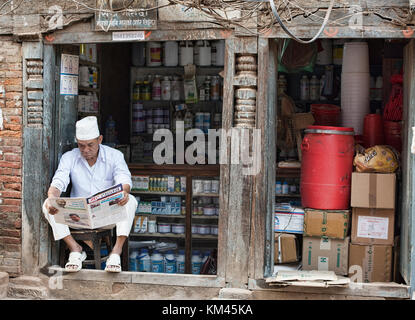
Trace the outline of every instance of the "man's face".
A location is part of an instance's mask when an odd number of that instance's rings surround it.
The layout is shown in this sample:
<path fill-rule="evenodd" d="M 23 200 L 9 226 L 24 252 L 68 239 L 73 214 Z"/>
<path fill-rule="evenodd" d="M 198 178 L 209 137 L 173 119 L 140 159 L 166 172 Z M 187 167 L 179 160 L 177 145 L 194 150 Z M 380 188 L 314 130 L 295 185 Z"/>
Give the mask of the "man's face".
<path fill-rule="evenodd" d="M 90 140 L 77 140 L 79 150 L 80 150 L 82 156 L 87 160 L 91 160 L 97 157 L 99 149 L 99 145 L 102 141 L 103 138 L 102 135 L 97 138 Z"/>

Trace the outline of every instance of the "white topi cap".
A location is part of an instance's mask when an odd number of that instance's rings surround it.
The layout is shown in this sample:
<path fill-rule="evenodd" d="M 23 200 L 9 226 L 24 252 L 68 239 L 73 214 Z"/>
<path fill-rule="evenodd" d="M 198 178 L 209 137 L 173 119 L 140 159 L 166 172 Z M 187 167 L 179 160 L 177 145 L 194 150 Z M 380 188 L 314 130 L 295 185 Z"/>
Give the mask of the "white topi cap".
<path fill-rule="evenodd" d="M 98 127 L 97 118 L 94 116 L 88 116 L 76 122 L 76 139 L 79 140 L 91 140 L 99 137 L 100 135 Z"/>

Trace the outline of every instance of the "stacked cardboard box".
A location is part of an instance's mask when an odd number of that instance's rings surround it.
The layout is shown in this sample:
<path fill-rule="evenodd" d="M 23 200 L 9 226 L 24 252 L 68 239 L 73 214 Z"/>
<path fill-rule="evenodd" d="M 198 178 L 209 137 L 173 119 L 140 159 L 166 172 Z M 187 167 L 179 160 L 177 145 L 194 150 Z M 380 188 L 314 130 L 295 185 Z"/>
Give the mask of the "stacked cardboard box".
<path fill-rule="evenodd" d="M 361 274 L 362 276 L 361 282 L 388 282 L 392 281 L 392 256 L 394 241 L 395 199 L 395 194 L 396 178 L 395 174 L 365 173 L 361 173 L 353 172 L 352 177 L 351 197 L 352 215 L 351 240 L 349 252 L 349 264 L 350 276 L 356 273 L 355 277 Z"/>
<path fill-rule="evenodd" d="M 305 208 L 303 245 L 302 258 L 302 270 L 334 271 L 338 275 L 348 275 L 348 254 L 350 238 L 348 237 L 350 214 L 350 210 L 320 210 Z"/>

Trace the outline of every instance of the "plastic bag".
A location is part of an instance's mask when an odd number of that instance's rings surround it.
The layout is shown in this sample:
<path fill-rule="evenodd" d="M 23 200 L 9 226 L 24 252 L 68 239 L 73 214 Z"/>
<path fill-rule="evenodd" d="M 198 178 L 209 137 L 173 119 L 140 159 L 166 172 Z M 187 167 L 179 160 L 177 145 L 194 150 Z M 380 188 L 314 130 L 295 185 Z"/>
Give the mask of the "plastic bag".
<path fill-rule="evenodd" d="M 354 164 L 356 167 L 357 172 L 370 173 L 393 173 L 398 169 L 399 165 L 399 159 L 396 151 L 392 147 L 383 145 L 377 145 L 364 150 L 358 150 L 356 155 L 354 159 Z"/>
<path fill-rule="evenodd" d="M 315 62 L 316 62 L 318 52 L 318 48 L 316 43 L 308 44 L 303 44 L 293 40 L 289 39 L 285 39 L 281 50 L 278 55 L 278 72 L 294 73 L 302 71 L 313 72 Z"/>

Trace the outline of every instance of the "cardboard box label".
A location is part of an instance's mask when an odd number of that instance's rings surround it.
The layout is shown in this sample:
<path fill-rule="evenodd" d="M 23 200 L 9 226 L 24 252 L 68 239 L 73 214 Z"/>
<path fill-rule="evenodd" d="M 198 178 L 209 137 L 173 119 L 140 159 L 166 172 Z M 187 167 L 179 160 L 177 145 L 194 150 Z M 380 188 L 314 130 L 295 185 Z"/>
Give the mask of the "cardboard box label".
<path fill-rule="evenodd" d="M 324 238 L 322 238 L 320 242 L 320 250 L 330 250 L 331 248 L 331 243 L 330 239 Z"/>
<path fill-rule="evenodd" d="M 318 270 L 321 271 L 329 271 L 329 257 L 322 256 L 318 256 Z"/>
<path fill-rule="evenodd" d="M 389 218 L 378 217 L 362 216 L 358 216 L 358 224 L 357 237 L 370 238 L 381 239 L 388 240 L 389 222 Z"/>
<path fill-rule="evenodd" d="M 302 234 L 303 232 L 304 217 L 304 213 L 281 212 L 276 212 L 275 215 L 275 232 L 276 232 L 298 233 Z"/>

